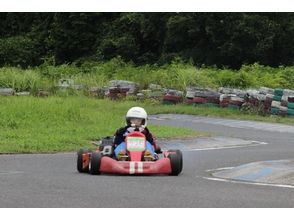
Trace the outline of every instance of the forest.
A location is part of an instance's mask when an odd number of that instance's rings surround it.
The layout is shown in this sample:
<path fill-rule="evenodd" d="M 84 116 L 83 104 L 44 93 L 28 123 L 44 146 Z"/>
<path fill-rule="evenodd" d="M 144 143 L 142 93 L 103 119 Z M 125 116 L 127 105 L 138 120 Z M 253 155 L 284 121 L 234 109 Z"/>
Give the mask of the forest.
<path fill-rule="evenodd" d="M 148 64 L 161 66 L 170 63 L 177 58 L 199 67 L 228 68 L 238 70 L 244 65 L 248 65 L 256 63 L 269 67 L 294 66 L 294 13 L 288 13 L 159 13 L 108 13 L 103 12 L 91 13 L 24 13 L 1 12 L 0 17 L 0 67 L 12 66 L 24 68 L 42 65 L 47 60 L 51 60 L 54 65 L 70 64 L 74 63 L 78 65 L 85 61 L 106 62 L 117 57 L 128 63 L 136 66 L 140 66 Z"/>

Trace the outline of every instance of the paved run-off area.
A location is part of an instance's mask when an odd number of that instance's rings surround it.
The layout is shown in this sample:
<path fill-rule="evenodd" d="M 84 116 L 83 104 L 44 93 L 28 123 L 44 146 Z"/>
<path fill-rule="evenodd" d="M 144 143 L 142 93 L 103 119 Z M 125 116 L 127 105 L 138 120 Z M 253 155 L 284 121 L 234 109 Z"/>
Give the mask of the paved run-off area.
<path fill-rule="evenodd" d="M 251 163 L 242 165 L 232 168 L 225 168 L 216 170 L 212 175 L 215 177 L 235 181 L 243 181 L 248 184 L 270 185 L 272 186 L 290 188 L 294 188 L 294 160 L 275 160 L 273 161 L 264 161 Z"/>
<path fill-rule="evenodd" d="M 214 178 L 204 177 L 208 179 L 219 181 L 242 181 L 247 184 L 272 185 L 270 186 L 293 188 L 294 190 L 294 157 L 293 160 L 284 160 L 262 161 L 255 162 L 234 167 L 227 167 L 208 170 Z M 178 115 L 162 115 L 153 117 L 154 120 L 168 120 L 172 118 L 173 120 L 177 119 L 194 123 L 199 123 L 199 122 L 208 124 L 221 125 L 236 128 L 247 128 L 257 130 L 262 130 L 276 132 L 276 136 L 280 133 L 294 133 L 294 126 L 284 125 L 269 123 L 254 122 L 235 120 L 199 117 L 195 117 Z M 181 141 L 183 140 L 170 141 L 166 144 L 174 144 L 183 148 L 181 149 L 192 150 L 212 150 L 253 146 L 264 145 L 268 144 L 265 142 L 245 140 L 236 138 L 224 137 L 213 137 L 209 138 L 201 138 Z"/>
<path fill-rule="evenodd" d="M 75 153 L 23 155 L 0 155 L 0 207 L 294 207 L 294 189 L 290 187 L 279 187 L 274 184 L 264 185 L 248 184 L 250 175 L 247 171 L 256 166 L 261 173 L 255 172 L 251 173 L 251 177 L 265 176 L 273 170 L 273 165 L 266 161 L 270 161 L 277 164 L 280 160 L 280 168 L 290 165 L 294 154 L 294 144 L 293 126 L 255 122 L 245 122 L 236 120 L 218 119 L 180 115 L 159 115 L 150 117 L 150 123 L 183 127 L 214 133 L 212 138 L 188 139 L 183 146 L 183 141 L 175 140 L 169 142 L 161 140 L 162 148 L 178 148 L 183 150 L 184 162 L 184 168 L 182 174 L 176 177 L 172 176 L 123 176 L 109 175 L 93 176 L 86 174 L 81 174 L 76 171 Z M 248 166 L 246 172 L 236 174 L 237 178 L 248 175 L 246 180 L 239 179 L 231 181 L 232 173 L 241 166 Z M 223 175 L 230 170 L 231 176 Z M 272 169 L 263 169 L 264 164 Z M 216 175 L 223 171 L 222 176 Z"/>

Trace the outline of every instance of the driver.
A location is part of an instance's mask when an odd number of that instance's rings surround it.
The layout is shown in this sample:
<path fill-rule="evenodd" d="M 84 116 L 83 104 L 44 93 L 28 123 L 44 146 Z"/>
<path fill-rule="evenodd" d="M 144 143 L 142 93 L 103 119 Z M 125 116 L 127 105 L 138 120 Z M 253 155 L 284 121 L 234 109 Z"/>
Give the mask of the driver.
<path fill-rule="evenodd" d="M 114 152 L 117 159 L 120 160 L 124 160 L 127 156 L 126 150 L 125 137 L 130 133 L 134 131 L 138 131 L 144 134 L 146 138 L 146 149 L 144 153 L 144 158 L 150 158 L 150 160 L 154 160 L 157 156 L 155 152 L 154 145 L 156 148 L 156 152 L 159 153 L 161 152 L 160 147 L 156 146 L 152 135 L 149 131 L 147 127 L 147 114 L 145 110 L 143 108 L 139 107 L 133 107 L 128 110 L 128 111 L 126 115 L 126 122 L 127 126 L 121 128 L 116 131 L 114 141 L 115 148 Z"/>

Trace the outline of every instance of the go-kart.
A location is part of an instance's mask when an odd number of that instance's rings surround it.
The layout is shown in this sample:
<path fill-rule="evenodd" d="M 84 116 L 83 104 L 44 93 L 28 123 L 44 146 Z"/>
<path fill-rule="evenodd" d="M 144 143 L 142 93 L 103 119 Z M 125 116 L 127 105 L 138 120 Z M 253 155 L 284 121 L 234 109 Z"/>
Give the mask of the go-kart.
<path fill-rule="evenodd" d="M 101 144 L 96 151 L 91 151 L 87 149 L 80 149 L 77 153 L 77 170 L 82 173 L 89 173 L 96 175 L 103 173 L 114 174 L 143 175 L 160 174 L 178 175 L 182 172 L 183 162 L 182 154 L 180 150 L 170 150 L 163 152 L 160 156 L 158 155 L 150 161 L 150 157 L 145 158 L 144 153 L 146 149 L 146 140 L 145 135 L 140 132 L 133 132 L 128 134 L 125 140 L 126 144 L 127 154 L 123 161 L 117 159 L 114 154 L 114 148 L 112 143 L 108 141 L 108 143 Z"/>

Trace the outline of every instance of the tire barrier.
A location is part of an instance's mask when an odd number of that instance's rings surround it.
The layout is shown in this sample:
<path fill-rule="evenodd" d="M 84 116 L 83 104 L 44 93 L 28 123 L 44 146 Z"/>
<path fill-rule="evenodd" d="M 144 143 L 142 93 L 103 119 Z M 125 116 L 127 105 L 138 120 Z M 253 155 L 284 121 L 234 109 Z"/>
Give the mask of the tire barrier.
<path fill-rule="evenodd" d="M 218 92 L 210 89 L 206 89 L 192 88 L 187 88 L 186 101 L 187 104 L 192 104 L 196 106 L 206 106 L 226 108 L 234 109 L 238 110 L 254 112 L 263 115 L 268 114 L 284 116 L 294 116 L 294 91 L 287 89 L 280 89 L 282 88 L 275 89 L 264 87 L 262 87 L 258 90 L 241 90 L 229 88 L 224 88 L 222 87 L 218 89 Z M 219 101 L 215 100 L 219 99 Z"/>
<path fill-rule="evenodd" d="M 265 87 L 261 87 L 257 90 L 252 89 L 244 90 L 221 87 L 217 90 L 207 88 L 189 87 L 186 88 L 186 96 L 184 92 L 179 90 L 162 88 L 162 86 L 154 84 L 149 84 L 148 88 L 139 91 L 139 84 L 131 81 L 121 80 L 113 80 L 105 87 L 92 87 L 88 89 L 88 95 L 98 98 L 109 98 L 113 100 L 124 98 L 130 96 L 134 99 L 138 100 L 149 99 L 154 99 L 159 101 L 163 104 L 172 104 L 185 103 L 191 105 L 197 106 L 216 107 L 227 108 L 250 112 L 264 115 L 268 114 L 286 116 L 294 116 L 294 90 L 278 88 L 274 89 Z M 69 88 L 77 90 L 84 88 L 82 85 L 76 85 L 73 80 L 67 79 L 61 79 L 56 87 L 62 90 L 64 90 Z M 0 96 L 11 96 L 15 95 L 20 96 L 26 96 L 31 94 L 27 91 L 17 92 L 12 88 L 0 88 Z M 40 97 L 46 97 L 50 95 L 49 91 L 40 90 L 35 94 Z"/>
<path fill-rule="evenodd" d="M 15 90 L 11 88 L 0 88 L 0 96 L 13 96 L 15 94 Z"/>
<path fill-rule="evenodd" d="M 167 90 L 164 95 L 162 101 L 163 104 L 175 104 L 183 102 L 183 94 L 185 94 L 181 91 L 175 90 L 170 90 L 172 89 L 168 90 Z"/>
<path fill-rule="evenodd" d="M 274 94 L 273 99 L 271 106 L 271 113 L 275 115 L 288 116 L 294 116 L 294 111 L 293 113 L 294 107 L 294 90 L 284 89 L 279 88 L 274 90 Z"/>

